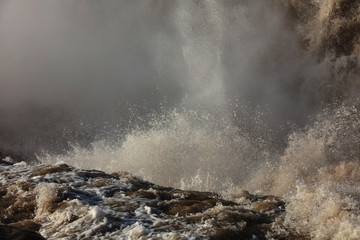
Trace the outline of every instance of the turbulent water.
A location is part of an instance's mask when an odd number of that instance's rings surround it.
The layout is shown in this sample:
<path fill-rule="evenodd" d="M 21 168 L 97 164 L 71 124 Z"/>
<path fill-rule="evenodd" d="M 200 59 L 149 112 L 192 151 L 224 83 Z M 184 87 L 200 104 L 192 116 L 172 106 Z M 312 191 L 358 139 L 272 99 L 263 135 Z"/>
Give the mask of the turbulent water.
<path fill-rule="evenodd" d="M 1 223 L 11 227 L 35 231 L 50 239 L 282 239 L 360 239 L 360 111 L 359 106 L 360 2 L 356 0 L 202 1 L 81 1 L 5 0 L 0 3 L 0 156 L 5 159 L 0 167 Z"/>

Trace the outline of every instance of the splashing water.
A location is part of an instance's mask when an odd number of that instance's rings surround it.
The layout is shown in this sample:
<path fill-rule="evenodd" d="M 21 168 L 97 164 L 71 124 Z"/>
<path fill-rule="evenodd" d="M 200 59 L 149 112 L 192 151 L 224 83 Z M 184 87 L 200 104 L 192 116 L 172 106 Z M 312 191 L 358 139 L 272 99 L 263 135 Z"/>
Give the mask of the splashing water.
<path fill-rule="evenodd" d="M 72 11 L 82 14 L 77 18 L 58 2 L 48 4 L 57 17 L 43 16 L 64 32 L 45 37 L 51 42 L 40 49 L 50 50 L 62 58 L 54 59 L 45 51 L 36 57 L 40 62 L 22 69 L 21 73 L 15 74 L 12 70 L 24 65 L 34 54 L 24 46 L 17 57 L 0 42 L 0 51 L 5 53 L 0 59 L 1 77 L 13 94 L 0 93 L 1 109 L 4 115 L 0 131 L 7 133 L 0 137 L 1 149 L 13 149 L 10 143 L 20 138 L 35 142 L 40 146 L 28 145 L 42 163 L 66 162 L 79 168 L 98 169 L 108 172 L 128 171 L 143 178 L 165 186 L 217 192 L 230 199 L 243 188 L 258 193 L 279 195 L 286 201 L 286 210 L 274 224 L 272 232 L 289 238 L 290 231 L 314 239 L 358 239 L 360 235 L 359 141 L 360 137 L 358 105 L 359 67 L 359 4 L 355 1 L 310 0 L 306 1 L 226 2 L 211 0 L 206 1 L 127 3 L 123 1 L 97 4 L 103 8 L 101 14 L 85 1 L 79 1 L 79 7 Z M 3 20 L 0 26 L 0 39 L 13 49 L 24 43 L 18 36 L 21 29 L 8 30 L 8 25 L 21 1 L 5 1 L 0 16 Z M 47 206 L 45 200 L 55 186 L 38 186 L 39 196 L 36 200 L 39 206 Z M 38 33 L 49 31 L 34 14 L 37 8 L 27 10 L 22 9 L 24 18 L 35 18 Z M 37 116 L 21 109 L 27 109 L 24 99 L 16 99 L 15 94 L 23 96 L 40 109 Z M 41 95 L 37 88 L 51 76 L 56 76 L 55 87 L 47 84 L 47 94 Z M 15 119 L 23 129 L 39 125 L 44 126 L 34 133 L 27 131 L 16 134 L 18 130 L 9 119 Z M 60 136 L 52 148 L 44 144 L 49 136 Z M 17 88 L 26 82 L 24 75 L 29 77 L 32 87 L 27 90 Z M 50 59 L 54 61 L 42 73 L 40 65 Z M 62 37 L 70 49 L 63 48 L 55 41 Z M 74 106 L 61 98 L 68 93 L 70 101 L 75 100 Z M 81 70 L 74 69 L 67 62 L 70 58 Z M 53 114 L 61 108 L 66 118 Z M 40 217 L 47 214 L 39 208 L 36 213 Z M 39 47 L 35 40 L 29 39 L 31 46 Z M 59 76 L 58 67 L 68 74 Z M 26 38 L 27 34 L 36 38 L 36 34 L 23 32 Z M 107 124 L 104 130 L 102 122 L 105 118 Z M 74 133 L 66 136 L 64 129 Z M 146 231 L 139 226 L 138 232 Z M 88 10 L 79 10 L 86 5 Z M 15 114 L 17 108 L 21 114 Z"/>

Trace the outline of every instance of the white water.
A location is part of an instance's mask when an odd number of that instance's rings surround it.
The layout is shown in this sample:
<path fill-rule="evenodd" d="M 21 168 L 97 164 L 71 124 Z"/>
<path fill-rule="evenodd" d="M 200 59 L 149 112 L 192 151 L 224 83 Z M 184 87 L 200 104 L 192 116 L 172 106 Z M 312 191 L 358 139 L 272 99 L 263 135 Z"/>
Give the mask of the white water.
<path fill-rule="evenodd" d="M 84 62 L 81 69 L 89 73 L 78 78 L 77 71 L 64 78 L 68 83 L 60 84 L 62 90 L 48 86 L 55 96 L 39 95 L 36 77 L 30 81 L 35 85 L 23 95 L 37 102 L 51 100 L 50 108 L 60 105 L 68 109 L 68 104 L 53 98 L 65 96 L 76 82 L 74 97 L 82 99 L 75 109 L 85 116 L 84 126 L 89 126 L 91 138 L 84 143 L 75 137 L 66 154 L 56 154 L 43 147 L 45 154 L 39 154 L 39 160 L 48 163 L 62 161 L 81 168 L 103 170 L 109 172 L 125 170 L 161 185 L 219 192 L 230 198 L 232 193 L 241 189 L 282 196 L 288 205 L 278 231 L 292 230 L 316 239 L 359 239 L 359 163 L 359 121 L 356 103 L 358 80 L 357 45 L 352 52 L 337 56 L 327 45 L 327 39 L 339 33 L 340 26 L 323 30 L 325 25 L 347 26 L 347 19 L 334 13 L 338 5 L 333 1 L 312 1 L 307 7 L 298 1 L 283 5 L 293 7 L 309 18 L 291 26 L 286 24 L 288 16 L 277 4 L 244 2 L 227 4 L 216 0 L 200 2 L 179 2 L 164 5 L 166 9 L 162 10 L 154 2 L 127 4 L 121 2 L 130 12 L 147 13 L 146 17 L 138 19 L 122 10 L 116 15 L 103 5 L 106 17 L 99 17 L 105 22 L 110 22 L 99 41 L 90 41 L 88 48 L 80 44 L 94 35 L 92 26 L 73 20 L 80 26 L 86 26 L 85 35 L 80 34 L 75 42 L 79 44 L 81 53 L 89 53 L 93 62 Z M 128 101 L 132 105 L 147 103 L 153 111 L 137 106 L 138 111 L 124 107 L 113 107 Z M 67 122 L 54 120 L 56 126 L 63 124 L 77 129 L 77 115 Z M 109 122 L 106 133 L 97 135 L 102 117 Z M 102 66 L 96 48 L 104 58 L 111 52 L 111 60 Z M 18 76 L 17 82 L 9 84 L 10 89 L 20 90 L 15 85 L 22 85 L 24 79 Z M 31 75 L 34 69 L 42 69 L 37 66 L 23 69 L 23 75 Z M 16 34 L 3 37 L 12 47 L 11 36 L 21 41 Z M 57 16 L 64 21 L 67 11 L 61 10 Z M 81 89 L 89 83 L 85 79 L 91 79 L 91 91 Z M 7 3 L 7 8 L 14 11 L 18 3 Z M 84 19 L 92 19 L 93 15 L 84 10 Z M 14 94 L 10 94 L 8 107 L 16 107 L 12 103 Z M 47 31 L 39 20 L 39 32 Z M 128 20 L 141 30 L 123 23 Z M 338 97 L 344 104 L 339 104 L 331 98 Z M 21 51 L 29 59 L 32 55 L 26 51 Z M 11 19 L 10 15 L 2 14 L 3 19 Z M 1 30 L 8 32 L 5 21 Z M 72 54 L 64 54 L 65 62 Z M 14 68 L 22 64 L 14 61 Z M 51 7 L 57 12 L 57 3 Z M 7 68 L 6 74 L 13 76 Z M 65 66 L 63 73 L 70 69 Z M 158 23 L 166 20 L 166 24 Z"/>

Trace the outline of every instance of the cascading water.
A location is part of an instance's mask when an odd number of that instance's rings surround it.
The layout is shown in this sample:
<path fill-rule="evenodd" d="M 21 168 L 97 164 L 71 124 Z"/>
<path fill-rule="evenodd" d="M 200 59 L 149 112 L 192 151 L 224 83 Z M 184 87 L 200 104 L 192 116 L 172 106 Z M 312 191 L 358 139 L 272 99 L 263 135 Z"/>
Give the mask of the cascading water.
<path fill-rule="evenodd" d="M 217 192 L 231 200 L 244 189 L 261 194 L 273 194 L 282 197 L 286 203 L 286 212 L 274 221 L 272 233 L 291 238 L 293 233 L 316 239 L 356 239 L 360 237 L 359 187 L 360 173 L 358 93 L 359 79 L 359 14 L 360 4 L 356 1 L 309 0 L 305 1 L 186 1 L 79 1 L 61 2 L 7 0 L 0 3 L 0 150 L 4 155 L 35 156 L 42 163 L 65 162 L 79 168 L 103 170 L 107 172 L 126 171 L 158 184 L 185 189 Z"/>
<path fill-rule="evenodd" d="M 205 1 L 207 2 L 201 3 L 203 10 L 197 12 L 200 14 L 194 14 L 194 10 L 199 8 L 198 3 L 194 2 L 180 2 L 176 8 L 175 19 L 175 25 L 180 32 L 182 45 L 181 45 L 183 57 L 188 71 L 188 78 L 185 80 L 187 84 L 189 100 L 193 104 L 204 104 L 207 102 L 214 106 L 224 106 L 225 102 L 223 76 L 222 52 L 224 41 L 223 39 L 224 35 L 225 21 L 222 17 L 223 11 L 221 4 L 215 1 Z"/>

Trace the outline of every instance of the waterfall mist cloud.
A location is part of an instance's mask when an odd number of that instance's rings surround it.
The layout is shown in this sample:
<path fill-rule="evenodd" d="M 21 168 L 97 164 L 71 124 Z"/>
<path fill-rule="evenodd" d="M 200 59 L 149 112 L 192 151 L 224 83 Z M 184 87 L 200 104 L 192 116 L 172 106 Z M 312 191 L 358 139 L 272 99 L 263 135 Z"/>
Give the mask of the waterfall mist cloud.
<path fill-rule="evenodd" d="M 164 1 L 80 1 L 6 0 L 1 2 L 0 19 L 0 108 L 1 112 L 0 141 L 2 151 L 31 153 L 42 148 L 58 151 L 66 150 L 69 141 L 87 145 L 107 127 L 122 129 L 127 127 L 135 111 L 139 118 L 160 109 L 183 106 L 190 107 L 207 104 L 211 107 L 229 109 L 229 113 L 241 111 L 232 102 L 236 100 L 255 109 L 259 107 L 269 112 L 269 126 L 278 130 L 283 123 L 290 121 L 303 124 L 308 114 L 322 103 L 322 86 L 328 77 L 326 64 L 321 65 L 303 52 L 297 34 L 285 20 L 285 12 L 267 3 L 254 3 L 250 1 L 231 1 L 227 2 L 207 1 L 172 2 Z M 244 120 L 235 118 L 236 124 L 245 125 Z"/>
<path fill-rule="evenodd" d="M 108 1 L 104 2 L 92 1 L 43 1 L 39 0 L 27 1 L 2 1 L 0 16 L 0 72 L 1 76 L 0 105 L 2 111 L 1 142 L 4 148 L 12 143 L 44 138 L 48 139 L 61 137 L 63 127 L 76 132 L 80 127 L 80 119 L 91 128 L 98 127 L 106 121 L 121 123 L 121 117 L 125 117 L 128 104 L 142 104 L 149 108 L 155 107 L 168 95 L 167 101 L 172 101 L 182 95 L 177 82 L 169 80 L 162 79 L 155 67 L 152 50 L 156 47 L 156 35 L 168 31 L 166 24 L 166 3 L 146 2 Z M 93 135 L 92 131 L 88 134 L 80 131 L 82 135 Z"/>

